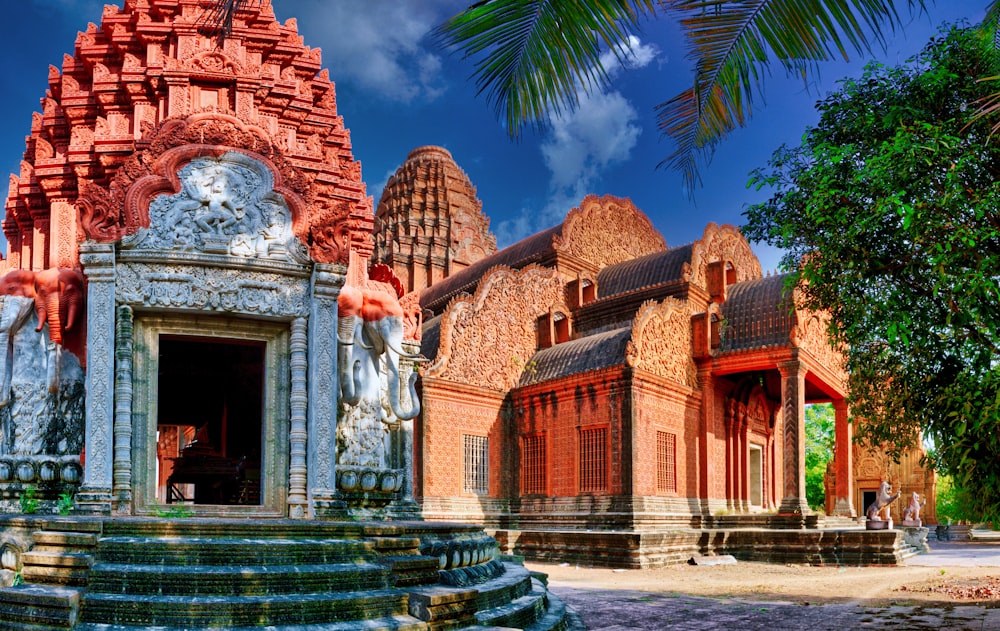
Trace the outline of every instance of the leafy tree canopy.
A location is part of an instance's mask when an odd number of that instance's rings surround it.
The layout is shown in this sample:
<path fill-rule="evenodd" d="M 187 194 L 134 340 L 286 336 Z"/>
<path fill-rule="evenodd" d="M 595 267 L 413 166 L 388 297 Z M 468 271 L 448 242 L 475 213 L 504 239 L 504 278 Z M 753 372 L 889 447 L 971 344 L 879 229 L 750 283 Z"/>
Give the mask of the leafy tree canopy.
<path fill-rule="evenodd" d="M 820 102 L 821 121 L 805 133 L 801 147 L 778 149 L 767 168 L 755 171 L 749 185 L 776 189 L 772 199 L 747 209 L 746 236 L 788 250 L 783 262 L 803 289 L 807 306 L 832 313 L 831 335 L 850 347 L 848 367 L 852 416 L 867 421 L 856 425 L 858 438 L 873 444 L 887 444 L 893 457 L 924 436 L 932 442 L 931 464 L 950 476 L 973 502 L 969 509 L 988 518 L 1000 518 L 1000 367 L 996 362 L 1000 331 L 1000 146 L 988 140 L 990 121 L 975 116 L 975 101 L 999 90 L 1000 63 L 991 33 L 953 27 L 932 40 L 918 56 L 899 68 L 870 65 L 860 79 L 844 81 L 841 90 Z"/>
<path fill-rule="evenodd" d="M 831 403 L 807 405 L 805 411 L 806 452 L 805 457 L 807 502 L 812 509 L 822 511 L 825 507 L 826 492 L 825 485 L 825 476 L 828 463 L 832 460 L 835 441 L 835 414 Z"/>

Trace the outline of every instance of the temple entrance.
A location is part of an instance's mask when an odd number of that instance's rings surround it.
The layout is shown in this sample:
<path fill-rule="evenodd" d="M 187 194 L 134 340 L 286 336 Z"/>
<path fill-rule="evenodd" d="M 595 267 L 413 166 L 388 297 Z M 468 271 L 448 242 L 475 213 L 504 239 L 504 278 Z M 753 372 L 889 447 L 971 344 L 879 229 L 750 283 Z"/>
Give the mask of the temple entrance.
<path fill-rule="evenodd" d="M 752 507 L 759 508 L 763 506 L 762 477 L 763 449 L 761 445 L 751 444 L 749 450 L 749 467 L 750 503 Z"/>
<path fill-rule="evenodd" d="M 135 514 L 145 515 L 171 514 L 175 509 L 206 516 L 249 515 L 286 516 L 289 479 L 290 376 L 289 355 L 289 327 L 288 323 L 201 315 L 153 313 L 135 317 L 130 473 Z"/>
<path fill-rule="evenodd" d="M 161 503 L 183 503 L 225 505 L 259 505 L 262 434 L 264 343 L 250 340 L 230 340 L 164 335 L 160 337 L 157 427 L 157 501 Z"/>

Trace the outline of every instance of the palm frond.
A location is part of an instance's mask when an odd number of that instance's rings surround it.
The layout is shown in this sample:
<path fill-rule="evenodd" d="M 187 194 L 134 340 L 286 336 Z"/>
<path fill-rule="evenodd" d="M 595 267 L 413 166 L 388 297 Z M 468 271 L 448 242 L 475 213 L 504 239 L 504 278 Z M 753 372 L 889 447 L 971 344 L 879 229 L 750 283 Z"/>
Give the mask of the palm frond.
<path fill-rule="evenodd" d="M 662 134 L 676 141 L 676 150 L 658 165 L 680 170 L 690 192 L 699 182 L 697 152 L 713 149 L 722 138 L 737 127 L 745 125 L 751 115 L 755 93 L 761 86 L 764 72 L 774 60 L 789 73 L 805 75 L 815 69 L 819 63 L 839 57 L 847 59 L 849 50 L 869 54 L 874 44 L 884 45 L 886 28 L 895 29 L 901 22 L 893 0 L 660 0 L 665 9 L 678 18 L 688 40 L 688 55 L 696 64 L 694 86 L 656 107 L 658 126 Z M 924 10 L 924 0 L 907 0 L 910 10 Z"/>
<path fill-rule="evenodd" d="M 198 21 L 198 31 L 204 35 L 216 38 L 218 47 L 222 47 L 224 40 L 232 34 L 233 25 L 236 14 L 252 3 L 258 3 L 262 0 L 216 0 L 206 10 Z"/>
<path fill-rule="evenodd" d="M 476 60 L 473 76 L 480 94 L 485 94 L 497 117 L 506 124 L 509 135 L 516 138 L 525 125 L 541 126 L 551 115 L 576 106 L 581 92 L 586 92 L 607 82 L 607 74 L 600 61 L 602 44 L 623 59 L 629 48 L 629 34 L 643 17 L 653 15 L 656 0 L 484 0 L 474 4 L 436 28 L 433 34 L 440 46 L 457 48 Z"/>

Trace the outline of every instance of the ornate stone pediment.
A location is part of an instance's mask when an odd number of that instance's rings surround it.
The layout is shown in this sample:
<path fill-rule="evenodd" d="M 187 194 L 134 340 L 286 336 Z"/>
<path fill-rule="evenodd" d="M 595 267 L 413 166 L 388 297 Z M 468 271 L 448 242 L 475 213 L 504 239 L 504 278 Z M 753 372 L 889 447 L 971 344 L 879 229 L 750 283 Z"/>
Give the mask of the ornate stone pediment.
<path fill-rule="evenodd" d="M 135 236 L 122 241 L 125 250 L 152 250 L 182 253 L 214 254 L 242 258 L 270 259 L 291 262 L 308 263 L 308 253 L 293 233 L 291 213 L 283 197 L 274 191 L 272 174 L 265 165 L 242 153 L 229 152 L 217 157 L 208 156 L 195 158 L 181 168 L 177 175 L 182 190 L 172 195 L 160 195 L 149 203 L 149 228 L 140 230 Z"/>
<path fill-rule="evenodd" d="M 570 211 L 564 221 L 560 234 L 554 238 L 554 247 L 559 251 L 591 263 L 595 270 L 641 256 L 666 249 L 665 241 L 646 216 L 628 198 L 620 198 L 609 195 L 602 196 L 588 195 L 581 202 L 580 206 Z"/>
<path fill-rule="evenodd" d="M 735 283 L 759 278 L 763 275 L 759 261 L 752 251 L 747 241 L 736 227 L 729 225 L 718 225 L 711 222 L 705 229 L 702 239 L 693 243 L 690 282 L 703 288 L 707 286 L 707 268 L 710 263 L 722 260 L 731 262 L 736 271 Z"/>
<path fill-rule="evenodd" d="M 668 298 L 661 302 L 648 301 L 639 309 L 632 323 L 632 338 L 626 347 L 626 361 L 629 366 L 641 369 L 692 388 L 696 386 L 696 372 L 691 356 L 692 341 L 691 312 L 687 304 L 673 298 Z"/>

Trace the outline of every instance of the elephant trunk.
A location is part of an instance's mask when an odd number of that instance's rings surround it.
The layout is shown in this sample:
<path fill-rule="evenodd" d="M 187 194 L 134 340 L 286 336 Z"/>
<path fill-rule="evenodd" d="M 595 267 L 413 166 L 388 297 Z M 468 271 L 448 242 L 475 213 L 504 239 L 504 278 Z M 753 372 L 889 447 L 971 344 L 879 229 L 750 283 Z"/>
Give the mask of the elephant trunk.
<path fill-rule="evenodd" d="M 38 321 L 37 331 L 41 331 L 46 322 L 49 327 L 49 338 L 50 342 L 60 345 L 62 344 L 62 328 L 60 318 L 60 302 L 58 293 L 52 293 L 45 296 L 43 300 L 41 296 L 36 297 L 36 305 L 38 313 Z"/>
<path fill-rule="evenodd" d="M 47 372 L 48 390 L 50 394 L 57 394 L 59 391 L 60 365 L 61 361 L 61 346 L 56 343 L 50 342 L 48 346 L 48 361 Z"/>
<path fill-rule="evenodd" d="M 390 375 L 388 380 L 389 402 L 393 413 L 399 420 L 409 420 L 418 416 L 421 409 L 415 386 L 418 375 L 415 371 L 411 371 L 408 378 L 407 388 L 412 407 L 408 410 L 403 409 L 400 397 L 400 378 L 398 366 L 399 357 L 389 350 L 387 363 Z"/>
<path fill-rule="evenodd" d="M 353 348 L 355 341 L 360 341 L 362 321 L 361 316 L 349 316 L 338 319 L 338 371 L 341 388 L 342 400 L 349 405 L 355 405 L 360 401 L 361 391 L 361 361 L 353 358 Z"/>

